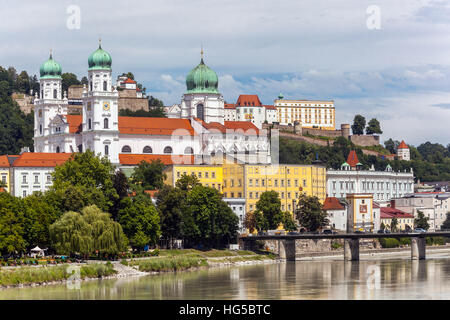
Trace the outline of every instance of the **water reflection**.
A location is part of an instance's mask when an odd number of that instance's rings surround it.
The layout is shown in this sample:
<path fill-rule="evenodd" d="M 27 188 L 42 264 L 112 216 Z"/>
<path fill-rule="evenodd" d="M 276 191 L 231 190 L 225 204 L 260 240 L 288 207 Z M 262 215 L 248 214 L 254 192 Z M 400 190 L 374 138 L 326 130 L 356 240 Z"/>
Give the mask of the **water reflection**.
<path fill-rule="evenodd" d="M 450 299 L 450 256 L 421 261 L 401 260 L 369 260 L 356 262 L 332 261 L 306 261 L 250 266 L 233 267 L 178 273 L 171 273 L 153 276 L 104 280 L 96 280 L 83 282 L 79 290 L 69 289 L 63 285 L 8 289 L 0 290 L 0 299 L 168 299 Z"/>

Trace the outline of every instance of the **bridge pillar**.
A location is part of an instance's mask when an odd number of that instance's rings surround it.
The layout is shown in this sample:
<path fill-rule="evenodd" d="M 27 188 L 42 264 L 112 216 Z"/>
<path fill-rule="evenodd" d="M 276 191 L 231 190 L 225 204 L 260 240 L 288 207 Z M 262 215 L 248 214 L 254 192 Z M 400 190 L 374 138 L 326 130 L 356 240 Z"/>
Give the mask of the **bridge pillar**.
<path fill-rule="evenodd" d="M 426 252 L 425 248 L 426 244 L 426 239 L 421 237 L 412 237 L 411 240 L 411 259 L 414 260 L 424 260 L 426 256 Z"/>
<path fill-rule="evenodd" d="M 359 238 L 354 238 L 356 239 L 344 239 L 344 260 L 347 261 L 358 261 L 359 259 Z"/>
<path fill-rule="evenodd" d="M 279 248 L 279 258 L 281 259 L 285 259 L 288 261 L 295 261 L 295 240 L 278 240 Z"/>

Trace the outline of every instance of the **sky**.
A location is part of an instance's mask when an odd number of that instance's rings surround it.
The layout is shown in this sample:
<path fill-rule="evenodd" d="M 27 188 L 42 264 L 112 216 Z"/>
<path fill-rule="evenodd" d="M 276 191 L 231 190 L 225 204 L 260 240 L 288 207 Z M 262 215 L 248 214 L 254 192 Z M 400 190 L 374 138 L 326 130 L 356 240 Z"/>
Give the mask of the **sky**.
<path fill-rule="evenodd" d="M 54 0 L 26 1 L 0 0 L 0 66 L 14 66 L 18 71 L 25 70 L 30 74 L 38 74 L 40 65 L 47 59 L 51 48 L 55 60 L 62 64 L 63 72 L 74 72 L 80 79 L 87 74 L 87 60 L 90 53 L 97 49 L 99 36 L 102 40 L 102 48 L 111 54 L 113 61 L 113 76 L 132 71 L 137 81 L 143 84 L 148 93 L 164 101 L 165 105 L 179 103 L 186 89 L 185 80 L 187 73 L 199 63 L 201 46 L 205 52 L 205 63 L 219 75 L 219 89 L 228 103 L 235 102 L 240 94 L 258 94 L 264 104 L 271 104 L 281 91 L 286 99 L 322 99 L 335 101 L 337 128 L 342 123 L 352 123 L 355 114 L 364 115 L 367 121 L 374 117 L 380 120 L 383 132 L 382 141 L 391 138 L 416 146 L 427 141 L 450 144 L 450 1 L 432 0 L 333 0 L 274 1 L 258 0 L 200 0 L 98 1 Z"/>

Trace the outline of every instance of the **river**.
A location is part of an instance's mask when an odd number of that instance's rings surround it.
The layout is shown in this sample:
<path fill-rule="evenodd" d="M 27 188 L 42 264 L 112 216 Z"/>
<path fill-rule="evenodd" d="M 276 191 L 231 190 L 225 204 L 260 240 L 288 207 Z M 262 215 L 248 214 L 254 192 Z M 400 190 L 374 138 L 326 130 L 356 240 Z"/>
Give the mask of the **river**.
<path fill-rule="evenodd" d="M 393 259 L 386 259 L 378 257 L 362 257 L 360 262 L 345 262 L 340 258 L 239 266 L 214 268 L 203 270 L 116 279 L 82 281 L 79 288 L 67 284 L 5 289 L 0 290 L 0 299 L 184 299 L 347 299 L 450 299 L 450 253 L 446 252 L 428 255 L 425 261 L 411 261 L 407 255 Z"/>

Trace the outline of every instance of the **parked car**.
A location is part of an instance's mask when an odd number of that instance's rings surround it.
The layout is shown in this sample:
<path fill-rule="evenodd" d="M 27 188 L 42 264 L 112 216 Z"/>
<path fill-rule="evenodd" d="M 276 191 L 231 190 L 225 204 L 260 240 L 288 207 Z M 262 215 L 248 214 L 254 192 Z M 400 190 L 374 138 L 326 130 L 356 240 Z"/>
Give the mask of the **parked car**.
<path fill-rule="evenodd" d="M 293 231 L 291 231 L 286 234 L 288 235 L 299 235 L 300 233 Z"/>
<path fill-rule="evenodd" d="M 387 234 L 391 233 L 390 230 L 386 229 L 381 229 L 377 231 L 377 233 L 382 234 Z"/>
<path fill-rule="evenodd" d="M 330 229 L 326 229 L 321 233 L 326 234 L 336 234 L 336 231 Z"/>
<path fill-rule="evenodd" d="M 425 229 L 421 228 L 415 228 L 414 231 L 414 233 L 422 233 L 427 232 Z"/>

